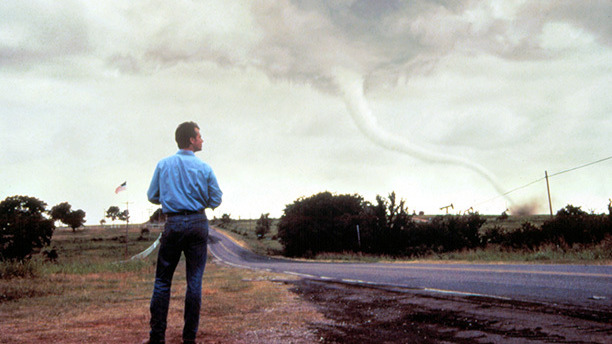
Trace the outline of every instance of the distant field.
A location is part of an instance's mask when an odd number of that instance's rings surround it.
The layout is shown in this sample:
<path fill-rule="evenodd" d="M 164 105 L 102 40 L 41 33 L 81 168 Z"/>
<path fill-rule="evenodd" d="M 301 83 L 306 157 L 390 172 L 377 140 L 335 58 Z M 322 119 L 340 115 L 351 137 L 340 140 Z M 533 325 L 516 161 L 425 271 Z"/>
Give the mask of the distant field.
<path fill-rule="evenodd" d="M 551 215 L 536 215 L 518 216 L 512 215 L 502 220 L 499 215 L 482 215 L 487 221 L 481 229 L 483 231 L 494 226 L 500 226 L 507 231 L 512 231 L 520 227 L 524 222 L 529 222 L 537 226 L 541 226 L 546 220 L 551 219 Z"/>

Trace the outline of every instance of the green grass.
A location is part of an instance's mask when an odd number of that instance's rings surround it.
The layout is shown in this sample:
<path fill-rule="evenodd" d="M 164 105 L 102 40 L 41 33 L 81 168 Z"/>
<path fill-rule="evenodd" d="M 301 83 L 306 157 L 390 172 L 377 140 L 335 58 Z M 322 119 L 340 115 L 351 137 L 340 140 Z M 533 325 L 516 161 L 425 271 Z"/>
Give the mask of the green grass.
<path fill-rule="evenodd" d="M 43 268 L 43 262 L 39 259 L 32 259 L 34 260 L 20 261 L 0 261 L 0 279 L 9 279 L 23 277 L 36 277 L 40 275 Z"/>
<path fill-rule="evenodd" d="M 529 222 L 538 227 L 539 227 L 547 220 L 551 219 L 550 215 L 539 215 L 517 216 L 509 216 L 503 219 L 499 216 L 493 215 L 482 215 L 483 218 L 487 220 L 481 228 L 481 233 L 492 227 L 497 226 L 502 228 L 508 232 L 513 231 L 521 227 L 522 223 Z"/>
<path fill-rule="evenodd" d="M 549 245 L 533 251 L 522 251 L 505 249 L 498 246 L 492 246 L 485 249 L 468 250 L 457 252 L 452 252 L 441 254 L 434 254 L 422 257 L 424 259 L 431 259 L 447 261 L 496 262 L 519 262 L 569 264 L 609 264 L 612 259 L 612 240 L 608 240 L 601 243 L 602 244 L 587 247 L 581 246 L 577 246 L 571 249 L 563 249 L 553 245 Z"/>
<path fill-rule="evenodd" d="M 224 228 L 217 226 L 215 227 L 222 230 L 235 239 L 245 244 L 254 252 L 261 255 L 273 256 L 282 254 L 283 247 L 277 238 L 278 230 L 278 219 L 273 219 L 270 232 L 260 239 L 255 233 L 256 224 L 257 220 L 233 220 L 232 223 Z"/>
<path fill-rule="evenodd" d="M 71 262 L 60 264 L 50 264 L 44 265 L 44 270 L 46 273 L 57 274 L 86 274 L 108 272 L 137 272 L 142 270 L 147 267 L 154 265 L 152 262 L 145 260 L 133 260 L 135 261 L 120 262 L 116 261 L 106 262 L 89 262 L 85 261 L 81 262 Z"/>

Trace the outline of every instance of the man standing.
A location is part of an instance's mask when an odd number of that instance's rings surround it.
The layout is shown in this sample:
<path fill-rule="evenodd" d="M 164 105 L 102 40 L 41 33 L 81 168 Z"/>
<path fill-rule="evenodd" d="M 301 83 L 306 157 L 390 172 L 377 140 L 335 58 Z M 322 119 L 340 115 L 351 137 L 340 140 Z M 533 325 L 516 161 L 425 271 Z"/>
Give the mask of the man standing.
<path fill-rule="evenodd" d="M 187 285 L 185 300 L 183 338 L 183 343 L 195 343 L 199 322 L 202 282 L 207 253 L 208 223 L 204 210 L 206 208 L 215 208 L 221 204 L 222 193 L 211 167 L 196 157 L 194 153 L 201 150 L 203 142 L 198 125 L 193 122 L 186 122 L 179 125 L 174 134 L 179 150 L 176 154 L 161 160 L 157 165 L 147 194 L 149 201 L 155 204 L 161 204 L 163 213 L 167 216 L 158 256 L 154 289 L 150 306 L 151 318 L 150 323 L 151 327 L 149 339 L 146 343 L 164 343 L 173 274 L 181 256 L 181 252 L 185 254 Z"/>

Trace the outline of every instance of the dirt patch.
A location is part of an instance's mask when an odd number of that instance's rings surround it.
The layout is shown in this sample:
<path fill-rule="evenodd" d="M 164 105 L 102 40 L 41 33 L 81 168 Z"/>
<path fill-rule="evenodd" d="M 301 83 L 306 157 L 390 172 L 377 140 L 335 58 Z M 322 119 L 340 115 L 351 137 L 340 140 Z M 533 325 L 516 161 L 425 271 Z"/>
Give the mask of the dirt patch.
<path fill-rule="evenodd" d="M 612 339 L 612 312 L 571 307 L 471 297 L 460 297 L 427 293 L 413 290 L 381 289 L 311 280 L 299 280 L 287 283 L 293 284 L 292 291 L 309 303 L 313 304 L 326 318 L 326 322 L 312 322 L 310 326 L 322 343 L 546 343 L 610 343 Z"/>
<path fill-rule="evenodd" d="M 152 267 L 146 271 L 131 273 L 104 272 L 81 275 L 68 274 L 48 275 L 36 279 L 0 280 L 0 296 L 14 290 L 17 297 L 10 300 L 0 297 L 0 344 L 22 343 L 27 344 L 59 343 L 66 344 L 99 343 L 128 344 L 140 343 L 149 336 L 149 304 L 153 281 Z M 210 264 L 204 277 L 203 296 L 203 307 L 198 339 L 207 344 L 249 344 L 253 343 L 278 344 L 306 344 L 319 342 L 316 333 L 309 327 L 310 323 L 326 323 L 324 316 L 311 304 L 303 301 L 295 294 L 290 292 L 286 275 L 264 273 Z M 184 266 L 181 261 L 174 280 L 168 317 L 167 344 L 181 343 L 185 288 Z"/>

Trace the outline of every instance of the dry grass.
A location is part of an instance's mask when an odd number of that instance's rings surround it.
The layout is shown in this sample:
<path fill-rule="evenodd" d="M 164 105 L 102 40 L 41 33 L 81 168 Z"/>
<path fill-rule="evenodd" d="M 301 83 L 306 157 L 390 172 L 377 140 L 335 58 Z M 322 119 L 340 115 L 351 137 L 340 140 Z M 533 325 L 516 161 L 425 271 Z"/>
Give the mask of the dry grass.
<path fill-rule="evenodd" d="M 95 230 L 89 233 L 58 233 L 53 243 L 60 253 L 59 263 L 44 266 L 44 270 L 35 277 L 0 279 L 0 295 L 11 295 L 0 299 L 0 343 L 139 343 L 148 337 L 149 303 L 153 285 L 154 258 L 142 263 L 115 264 L 112 259 L 123 258 L 123 243 L 113 239 L 118 233 Z M 282 281 L 288 276 L 225 267 L 209 262 L 204 276 L 202 317 L 198 338 L 208 343 L 313 343 L 314 336 L 307 327 L 310 322 L 319 322 L 324 320 L 315 309 L 299 300 Z M 167 343 L 180 343 L 183 323 L 183 300 L 185 289 L 184 265 L 179 265 L 175 276 L 168 320 Z M 151 242 L 134 242 L 130 254 L 147 247 Z M 139 229 L 133 229 L 131 235 L 138 236 Z"/>

